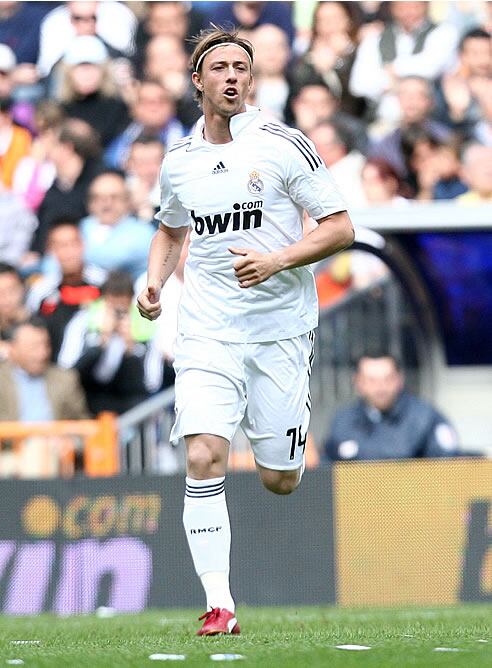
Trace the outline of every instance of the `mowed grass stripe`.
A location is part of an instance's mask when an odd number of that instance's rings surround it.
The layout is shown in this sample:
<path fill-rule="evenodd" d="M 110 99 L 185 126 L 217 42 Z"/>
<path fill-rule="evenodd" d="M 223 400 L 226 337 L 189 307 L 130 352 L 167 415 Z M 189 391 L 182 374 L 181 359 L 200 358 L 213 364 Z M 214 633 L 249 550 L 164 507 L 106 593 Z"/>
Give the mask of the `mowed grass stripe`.
<path fill-rule="evenodd" d="M 194 634 L 199 625 L 196 619 L 201 611 L 179 610 L 158 610 L 137 615 L 118 615 L 112 618 L 100 619 L 92 615 L 61 618 L 49 615 L 34 617 L 0 617 L 0 666 L 10 659 L 22 659 L 26 667 L 53 668 L 62 667 L 119 668 L 162 665 L 157 661 L 148 660 L 150 654 L 185 654 L 187 658 L 178 665 L 202 667 L 214 665 L 208 655 L 220 653 L 236 653 L 246 656 L 238 665 L 265 667 L 299 668 L 323 666 L 376 668 L 395 666 L 487 668 L 492 667 L 491 605 L 467 605 L 452 608 L 371 610 L 346 610 L 319 607 L 295 608 L 251 608 L 238 606 L 238 615 L 243 631 L 241 636 L 198 638 Z M 367 645 L 372 649 L 364 651 L 351 651 L 336 649 L 336 645 Z M 460 652 L 434 652 L 435 647 L 460 649 Z M 40 643 L 13 644 L 21 640 L 40 641 Z"/>

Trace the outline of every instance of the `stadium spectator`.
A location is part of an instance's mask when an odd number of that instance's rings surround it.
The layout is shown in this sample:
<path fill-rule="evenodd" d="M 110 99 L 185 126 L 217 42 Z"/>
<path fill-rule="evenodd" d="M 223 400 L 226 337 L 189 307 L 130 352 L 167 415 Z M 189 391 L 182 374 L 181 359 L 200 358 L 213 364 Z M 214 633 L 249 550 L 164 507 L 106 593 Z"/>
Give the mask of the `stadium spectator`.
<path fill-rule="evenodd" d="M 455 456 L 459 454 L 457 435 L 446 418 L 429 403 L 411 394 L 404 389 L 404 377 L 396 359 L 392 355 L 370 356 L 362 356 L 358 362 L 354 379 L 354 385 L 359 398 L 356 402 L 338 410 L 333 420 L 325 447 L 325 455 L 328 460 L 368 460 Z"/>
<path fill-rule="evenodd" d="M 439 122 L 432 119 L 431 114 L 433 107 L 433 93 L 432 88 L 428 81 L 419 77 L 411 76 L 401 80 L 398 85 L 398 99 L 401 117 L 399 126 L 381 139 L 373 143 L 369 150 L 370 156 L 381 158 L 390 163 L 402 178 L 407 177 L 408 172 L 402 147 L 402 135 L 406 130 L 417 126 L 429 134 L 432 139 L 443 142 L 448 141 L 451 137 L 451 132 L 448 127 Z"/>
<path fill-rule="evenodd" d="M 398 174 L 391 164 L 382 159 L 374 158 L 370 158 L 366 162 L 362 169 L 361 175 L 362 185 L 366 200 L 369 205 L 389 205 L 400 204 L 406 201 L 402 196 L 403 185 Z"/>
<path fill-rule="evenodd" d="M 357 45 L 357 34 L 358 22 L 356 18 L 356 3 L 330 1 L 328 2 L 318 2 L 314 12 L 310 44 L 307 51 L 295 66 L 293 74 L 293 78 L 296 86 L 300 87 L 316 78 L 321 78 L 327 87 L 335 93 L 340 102 L 340 110 L 359 117 L 365 112 L 365 102 L 363 98 L 356 97 L 349 91 L 349 80 L 355 57 Z"/>
<path fill-rule="evenodd" d="M 472 139 L 488 147 L 492 147 L 492 77 L 483 88 L 482 93 L 479 98 L 480 111 L 482 116 L 480 120 L 477 121 L 472 133 Z"/>
<path fill-rule="evenodd" d="M 147 398 L 161 387 L 163 376 L 163 360 L 154 342 L 155 324 L 141 319 L 133 300 L 133 280 L 130 274 L 122 272 L 112 272 L 102 287 L 102 297 L 78 313 L 68 324 L 58 362 L 65 368 L 74 367 L 78 369 L 92 414 L 107 410 L 121 414 Z"/>
<path fill-rule="evenodd" d="M 123 168 L 128 156 L 131 144 L 142 134 L 158 137 L 167 148 L 185 135 L 185 129 L 176 116 L 176 105 L 171 95 L 160 83 L 151 81 L 143 81 L 139 86 L 135 103 L 131 111 L 133 120 L 125 130 L 111 142 L 105 154 L 105 158 L 108 165 L 115 168 Z"/>
<path fill-rule="evenodd" d="M 15 57 L 15 64 L 8 73 L 2 68 L 2 79 L 7 80 L 12 87 L 11 95 L 14 100 L 13 117 L 17 122 L 31 130 L 33 105 L 43 97 L 45 91 L 36 64 L 39 53 L 39 45 L 40 25 L 43 18 L 51 9 L 50 2 L 22 2 L 12 1 L 0 3 L 0 42 L 4 48 L 11 47 Z"/>
<path fill-rule="evenodd" d="M 487 147 L 476 144 L 472 144 L 466 148 L 463 154 L 463 171 L 462 169 L 463 181 L 468 185 L 469 191 L 457 197 L 455 201 L 461 204 L 471 204 L 492 203 L 492 147 Z"/>
<path fill-rule="evenodd" d="M 22 198 L 26 206 L 36 213 L 47 191 L 51 186 L 56 176 L 56 167 L 49 157 L 51 150 L 57 139 L 64 117 L 64 112 L 59 104 L 50 100 L 42 100 L 37 103 L 34 115 L 34 126 L 35 136 L 31 145 L 30 153 L 20 160 L 14 172 L 12 190 Z"/>
<path fill-rule="evenodd" d="M 63 67 L 58 98 L 62 103 L 67 116 L 84 120 L 96 130 L 104 147 L 128 125 L 129 119 L 127 106 L 119 96 L 117 86 L 110 69 L 108 51 L 100 39 L 91 35 L 75 37 L 63 57 Z"/>
<path fill-rule="evenodd" d="M 137 219 L 131 213 L 130 193 L 123 173 L 112 171 L 101 173 L 95 178 L 90 187 L 88 198 L 89 215 L 81 221 L 80 226 L 85 248 L 85 256 L 86 262 L 107 271 L 127 271 L 136 279 L 145 270 L 149 246 L 154 230 L 152 224 Z"/>
<path fill-rule="evenodd" d="M 480 105 L 480 100 L 490 92 L 490 84 L 492 80 L 492 42 L 491 35 L 479 27 L 466 33 L 462 38 L 459 45 L 459 57 L 456 69 L 443 75 L 436 87 L 436 112 L 437 118 L 460 133 L 463 138 L 471 138 L 475 126 L 482 117 Z"/>
<path fill-rule="evenodd" d="M 30 246 L 34 232 L 38 226 L 38 221 L 34 213 L 25 206 L 20 197 L 5 189 L 0 182 L 0 261 L 6 262 L 14 265 L 18 267 L 22 264 L 24 257 Z"/>
<path fill-rule="evenodd" d="M 0 43 L 9 46 L 14 52 L 17 63 L 15 74 L 16 83 L 30 84 L 37 80 L 37 72 L 35 66 L 38 60 L 40 28 L 41 21 L 51 8 L 48 2 L 17 2 L 0 2 Z"/>
<path fill-rule="evenodd" d="M 89 0 L 66 2 L 52 10 L 44 19 L 41 24 L 38 68 L 42 77 L 47 77 L 53 68 L 61 59 L 76 36 L 81 35 L 91 35 L 99 37 L 104 43 L 112 58 L 122 54 L 129 55 L 133 52 L 133 38 L 136 26 L 136 17 L 129 7 L 120 2 L 97 2 Z"/>
<path fill-rule="evenodd" d="M 399 111 L 394 94 L 399 79 L 411 76 L 416 76 L 431 81 L 441 75 L 448 67 L 454 56 L 458 37 L 454 27 L 443 22 L 437 25 L 431 22 L 428 17 L 428 3 L 416 1 L 394 1 L 390 3 L 391 21 L 387 22 L 382 33 L 368 34 L 359 45 L 349 84 L 353 95 L 366 98 L 372 109 L 373 116 L 394 123 L 398 120 Z"/>
<path fill-rule="evenodd" d="M 149 42 L 152 38 L 166 36 L 177 38 L 187 51 L 191 52 L 193 48 L 188 38 L 198 33 L 204 25 L 204 20 L 199 10 L 190 3 L 184 3 L 179 1 L 145 2 L 145 14 L 139 22 L 135 39 L 136 47 L 133 59 L 137 78 L 142 79 L 144 70 L 144 56 Z"/>
<path fill-rule="evenodd" d="M 38 313 L 45 321 L 49 330 L 53 360 L 56 361 L 62 342 L 65 329 L 72 317 L 85 305 L 100 297 L 100 288 L 106 277 L 106 272 L 93 266 L 84 264 L 84 247 L 78 222 L 62 219 L 53 224 L 48 233 L 47 252 L 56 262 L 59 273 L 45 275 L 33 283 L 27 294 L 26 303 L 29 310 L 33 313 Z"/>
<path fill-rule="evenodd" d="M 87 408 L 83 392 L 76 372 L 50 364 L 50 346 L 48 330 L 40 318 L 32 318 L 24 322 L 19 323 L 14 327 L 11 335 L 9 360 L 0 365 L 0 420 L 19 420 L 25 422 L 68 419 L 81 419 L 88 416 Z"/>
<path fill-rule="evenodd" d="M 421 190 L 427 187 L 427 182 L 434 176 L 427 174 L 427 167 L 431 165 L 440 142 L 427 130 L 422 125 L 416 124 L 402 129 L 400 145 L 405 167 L 405 175 L 404 182 L 409 189 L 412 198 L 419 199 Z"/>
<path fill-rule="evenodd" d="M 15 325 L 28 319 L 29 313 L 24 303 L 25 291 L 23 280 L 18 271 L 11 265 L 4 262 L 0 262 L 0 361 L 9 358 L 10 341 L 12 330 Z"/>
<path fill-rule="evenodd" d="M 294 125 L 298 128 L 307 133 L 322 122 L 328 121 L 336 124 L 348 137 L 352 146 L 365 154 L 367 150 L 367 136 L 365 126 L 363 122 L 339 109 L 339 101 L 330 89 L 319 80 L 304 85 L 300 90 L 293 89 L 290 104 L 293 113 Z"/>
<path fill-rule="evenodd" d="M 323 122 L 306 134 L 313 141 L 318 153 L 330 171 L 343 198 L 351 203 L 352 207 L 363 207 L 367 202 L 362 186 L 361 175 L 365 160 L 364 156 L 356 149 L 351 150 L 349 138 L 335 123 Z"/>
<path fill-rule="evenodd" d="M 484 15 L 481 22 L 480 27 L 492 34 L 492 4 L 486 1 L 484 9 Z"/>
<path fill-rule="evenodd" d="M 469 190 L 461 177 L 462 170 L 460 160 L 461 141 L 452 140 L 446 143 L 436 143 L 415 163 L 416 169 L 418 190 L 416 198 L 420 200 L 444 200 L 453 199 Z"/>
<path fill-rule="evenodd" d="M 292 44 L 295 36 L 292 22 L 291 9 L 286 2 L 276 2 L 235 1 L 231 2 L 218 2 L 213 4 L 204 15 L 211 24 L 223 26 L 228 25 L 233 25 L 239 28 L 248 39 L 252 36 L 246 34 L 263 24 L 272 24 L 277 26 L 288 35 L 289 43 Z"/>
<path fill-rule="evenodd" d="M 31 135 L 29 131 L 15 123 L 12 112 L 13 101 L 11 97 L 0 96 L 0 182 L 6 189 L 12 189 L 13 176 L 16 168 L 21 159 L 29 153 L 31 145 Z"/>
<path fill-rule="evenodd" d="M 13 81 L 12 74 L 16 66 L 16 58 L 14 53 L 10 47 L 5 44 L 0 43 L 0 97 L 5 98 L 11 97 L 14 86 Z"/>
<path fill-rule="evenodd" d="M 189 58 L 181 39 L 172 33 L 153 36 L 148 42 L 145 49 L 145 58 L 143 66 L 145 79 L 161 83 L 174 99 L 176 106 L 176 115 L 179 121 L 186 127 L 191 127 L 198 119 L 199 115 L 194 98 L 193 88 L 189 78 L 188 63 Z"/>
<path fill-rule="evenodd" d="M 160 197 L 159 176 L 162 160 L 164 156 L 164 146 L 158 138 L 144 136 L 137 138 L 131 146 L 129 157 L 125 167 L 127 176 L 127 184 L 130 192 L 131 208 L 134 215 L 142 220 L 153 220 L 154 215 L 160 204 Z"/>
<path fill-rule="evenodd" d="M 28 90 L 30 86 L 23 86 L 18 83 L 16 79 L 16 74 L 21 70 L 17 65 L 15 54 L 10 47 L 5 44 L 0 43 L 0 99 L 6 99 L 10 100 L 10 106 L 9 110 L 11 119 L 15 124 L 32 132 L 33 126 L 33 106 L 31 96 Z"/>
<path fill-rule="evenodd" d="M 276 119 L 283 120 L 285 108 L 289 94 L 289 82 L 286 76 L 287 68 L 290 57 L 290 52 L 288 38 L 285 32 L 276 26 L 265 24 L 255 29 L 251 35 L 251 40 L 255 49 L 255 102 L 263 111 L 270 112 Z"/>
<path fill-rule="evenodd" d="M 9 360 L 0 365 L 0 420 L 31 422 L 87 418 L 88 412 L 85 397 L 76 372 L 63 369 L 50 363 L 50 346 L 48 332 L 43 322 L 36 317 L 15 326 L 12 335 Z M 34 431 L 31 436 L 17 443 L 15 452 L 8 441 L 0 453 L 2 474 L 17 477 L 53 477 L 63 472 L 73 474 L 76 455 L 73 440 L 69 438 L 37 436 Z"/>
<path fill-rule="evenodd" d="M 100 150 L 96 133 L 87 123 L 79 119 L 67 119 L 63 123 L 54 142 L 49 149 L 48 158 L 54 165 L 56 170 L 56 178 L 48 190 L 38 210 L 39 226 L 36 232 L 31 248 L 34 253 L 40 254 L 44 253 L 47 234 L 52 224 L 61 217 L 67 217 L 73 219 L 79 219 L 87 214 L 86 199 L 89 186 L 96 175 L 103 171 L 104 166 L 99 159 Z"/>
<path fill-rule="evenodd" d="M 390 3 L 383 0 L 378 0 L 374 1 L 353 3 L 356 17 L 359 27 L 357 37 L 359 42 L 369 35 L 380 35 L 391 18 L 389 7 Z"/>

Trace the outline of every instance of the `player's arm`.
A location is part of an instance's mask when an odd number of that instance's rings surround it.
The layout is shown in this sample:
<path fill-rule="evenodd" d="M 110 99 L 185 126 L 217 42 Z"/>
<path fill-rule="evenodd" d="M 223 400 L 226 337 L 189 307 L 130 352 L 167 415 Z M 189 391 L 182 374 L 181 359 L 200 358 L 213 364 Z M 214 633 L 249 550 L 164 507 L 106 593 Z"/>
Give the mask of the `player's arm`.
<path fill-rule="evenodd" d="M 169 277 L 174 271 L 178 263 L 181 251 L 187 232 L 187 227 L 170 228 L 161 223 L 154 235 L 151 243 L 148 261 L 147 280 L 147 285 L 137 299 L 137 304 L 140 314 L 145 318 L 152 320 L 158 318 L 161 312 L 160 293 L 163 286 Z"/>
<path fill-rule="evenodd" d="M 324 217 L 318 220 L 318 227 L 311 231 L 301 240 L 272 254 L 276 263 L 279 267 L 278 271 L 290 269 L 319 261 L 344 249 L 351 245 L 354 240 L 354 230 L 347 211 L 342 211 Z"/>
<path fill-rule="evenodd" d="M 240 287 L 246 288 L 254 286 L 266 280 L 272 275 L 284 270 L 299 267 L 319 261 L 351 245 L 354 239 L 354 230 L 347 211 L 341 211 L 324 217 L 318 220 L 318 226 L 302 239 L 289 246 L 270 253 L 262 253 L 249 249 L 229 248 L 231 253 L 243 256 L 234 263 L 235 274 L 239 282 Z"/>

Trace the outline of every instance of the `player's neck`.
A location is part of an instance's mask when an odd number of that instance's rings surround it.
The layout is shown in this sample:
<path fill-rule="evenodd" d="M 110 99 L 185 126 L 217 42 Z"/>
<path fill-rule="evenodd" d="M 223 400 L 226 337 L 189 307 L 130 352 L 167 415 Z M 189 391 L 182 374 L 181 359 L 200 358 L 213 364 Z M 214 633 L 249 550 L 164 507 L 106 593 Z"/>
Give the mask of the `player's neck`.
<path fill-rule="evenodd" d="M 225 116 L 211 110 L 204 110 L 205 120 L 203 132 L 206 141 L 213 144 L 223 144 L 231 142 L 233 139 L 230 129 L 230 122 L 231 116 Z M 246 111 L 244 109 L 240 111 Z"/>

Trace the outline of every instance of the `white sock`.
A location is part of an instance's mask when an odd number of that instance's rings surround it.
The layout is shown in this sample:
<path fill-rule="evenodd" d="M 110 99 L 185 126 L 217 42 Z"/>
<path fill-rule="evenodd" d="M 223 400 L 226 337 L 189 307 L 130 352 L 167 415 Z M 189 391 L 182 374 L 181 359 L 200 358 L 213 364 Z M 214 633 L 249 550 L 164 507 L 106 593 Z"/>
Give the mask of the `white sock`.
<path fill-rule="evenodd" d="M 200 578 L 206 594 L 208 609 L 219 607 L 234 612 L 235 606 L 230 592 L 229 581 L 231 535 L 229 518 L 224 489 L 224 477 L 202 480 L 195 480 L 186 476 L 186 490 L 184 503 L 183 522 L 195 569 Z"/>

